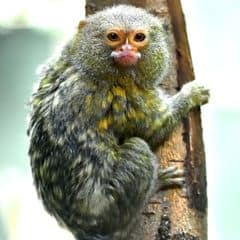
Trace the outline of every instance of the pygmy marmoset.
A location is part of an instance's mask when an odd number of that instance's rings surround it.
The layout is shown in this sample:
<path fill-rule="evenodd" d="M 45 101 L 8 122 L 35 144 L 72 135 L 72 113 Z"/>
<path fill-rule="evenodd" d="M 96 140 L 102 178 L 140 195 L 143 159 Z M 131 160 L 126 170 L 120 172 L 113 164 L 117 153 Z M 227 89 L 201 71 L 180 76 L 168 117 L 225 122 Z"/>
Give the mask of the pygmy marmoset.
<path fill-rule="evenodd" d="M 159 84 L 166 74 L 170 58 L 166 41 L 166 34 L 159 19 L 153 16 L 142 9 L 124 5 L 106 9 L 91 16 L 80 23 L 77 32 L 62 50 L 59 56 L 52 60 L 42 69 L 38 90 L 33 94 L 31 119 L 29 128 L 30 140 L 30 146 L 29 153 L 34 181 L 39 196 L 48 212 L 56 218 L 58 222 L 68 228 L 78 240 L 109 240 L 128 239 L 129 227 L 134 224 L 137 215 L 150 196 L 164 185 L 169 183 L 181 184 L 183 180 L 182 173 L 175 168 L 161 169 L 158 165 L 153 151 L 166 137 L 190 110 L 207 102 L 209 97 L 207 89 L 192 82 L 185 85 L 179 93 L 172 97 L 167 97 L 159 88 Z"/>

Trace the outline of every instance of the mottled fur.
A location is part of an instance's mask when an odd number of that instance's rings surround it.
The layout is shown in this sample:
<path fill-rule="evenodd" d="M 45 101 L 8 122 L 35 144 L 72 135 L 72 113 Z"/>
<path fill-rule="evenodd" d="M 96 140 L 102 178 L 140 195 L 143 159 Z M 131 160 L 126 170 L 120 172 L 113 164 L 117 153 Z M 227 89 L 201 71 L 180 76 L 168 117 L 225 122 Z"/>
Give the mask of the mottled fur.
<path fill-rule="evenodd" d="M 158 86 L 167 71 L 169 56 L 167 49 L 164 32 L 158 19 L 141 9 L 122 5 L 107 9 L 89 17 L 70 41 L 63 49 L 60 55 L 44 67 L 40 76 L 41 80 L 37 91 L 33 94 L 31 121 L 29 129 L 31 140 L 29 152 L 34 180 L 39 197 L 43 200 L 44 205 L 49 213 L 55 216 L 59 223 L 65 226 L 80 240 L 92 240 L 97 239 L 108 240 L 127 239 L 128 230 L 135 217 L 152 192 L 159 188 L 163 183 L 157 177 L 158 170 L 155 157 L 152 150 L 163 141 L 181 119 L 194 107 L 207 102 L 208 96 L 207 90 L 192 83 L 188 85 L 174 97 L 168 98 L 159 90 Z M 126 31 L 140 27 L 148 30 L 150 35 L 149 45 L 140 52 L 142 56 L 138 63 L 134 66 L 127 68 L 117 66 L 110 56 L 112 50 L 104 44 L 105 32 L 109 27 L 123 27 Z M 176 173 L 169 177 L 178 177 Z"/>

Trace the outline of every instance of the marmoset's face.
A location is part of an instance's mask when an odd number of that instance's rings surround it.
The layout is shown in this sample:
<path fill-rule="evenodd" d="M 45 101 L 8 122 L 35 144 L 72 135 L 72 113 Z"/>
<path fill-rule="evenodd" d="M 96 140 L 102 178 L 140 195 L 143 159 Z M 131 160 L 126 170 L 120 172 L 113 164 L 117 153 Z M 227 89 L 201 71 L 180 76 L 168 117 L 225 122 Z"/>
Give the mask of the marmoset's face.
<path fill-rule="evenodd" d="M 105 41 L 106 45 L 110 47 L 112 50 L 110 57 L 111 56 L 116 64 L 118 64 L 124 67 L 128 67 L 137 64 L 138 61 L 141 57 L 141 49 L 145 48 L 148 44 L 149 40 L 149 35 L 147 30 L 143 29 L 133 29 L 129 31 L 124 30 L 126 29 L 120 28 L 109 28 L 106 32 Z"/>

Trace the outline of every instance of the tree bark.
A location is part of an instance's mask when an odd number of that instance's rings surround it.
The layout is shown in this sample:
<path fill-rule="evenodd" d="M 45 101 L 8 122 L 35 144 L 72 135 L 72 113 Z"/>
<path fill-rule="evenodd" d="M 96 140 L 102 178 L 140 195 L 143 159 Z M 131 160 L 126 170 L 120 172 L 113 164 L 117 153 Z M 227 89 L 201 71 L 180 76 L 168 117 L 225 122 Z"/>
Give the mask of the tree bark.
<path fill-rule="evenodd" d="M 200 108 L 191 112 L 189 115 L 171 135 L 159 149 L 156 153 L 159 159 L 162 168 L 172 165 L 176 165 L 185 171 L 186 185 L 184 189 L 171 189 L 163 191 L 155 195 L 150 201 L 139 218 L 139 222 L 129 240 L 207 240 L 207 204 L 206 183 L 205 156 L 203 143 L 200 113 Z M 194 75 L 191 57 L 186 31 L 185 22 L 180 1 L 181 0 L 124 0 L 120 1 L 112 0 L 87 0 L 86 9 L 86 13 L 90 14 L 103 8 L 115 4 L 130 4 L 147 9 L 152 13 L 158 16 L 163 23 L 168 37 L 168 44 L 172 60 L 169 72 L 161 87 L 171 94 L 175 94 L 181 87 L 184 83 L 194 80 Z"/>

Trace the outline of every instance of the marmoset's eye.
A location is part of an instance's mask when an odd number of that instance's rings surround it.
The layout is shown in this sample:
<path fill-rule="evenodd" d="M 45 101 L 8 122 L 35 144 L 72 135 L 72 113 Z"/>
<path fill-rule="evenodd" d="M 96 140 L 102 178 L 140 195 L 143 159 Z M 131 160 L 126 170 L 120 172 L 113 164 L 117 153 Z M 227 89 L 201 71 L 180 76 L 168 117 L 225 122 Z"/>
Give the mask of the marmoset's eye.
<path fill-rule="evenodd" d="M 146 35 L 143 33 L 137 33 L 134 38 L 135 41 L 137 42 L 141 42 L 145 40 L 146 39 Z"/>
<path fill-rule="evenodd" d="M 114 42 L 115 41 L 119 41 L 120 39 L 120 38 L 117 33 L 113 32 L 111 32 L 107 34 L 108 41 L 109 40 Z"/>

